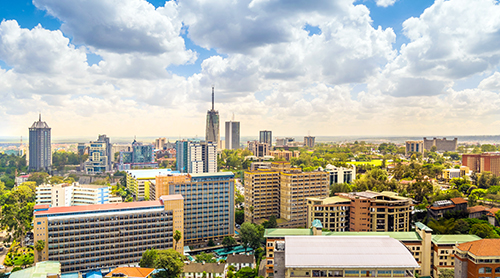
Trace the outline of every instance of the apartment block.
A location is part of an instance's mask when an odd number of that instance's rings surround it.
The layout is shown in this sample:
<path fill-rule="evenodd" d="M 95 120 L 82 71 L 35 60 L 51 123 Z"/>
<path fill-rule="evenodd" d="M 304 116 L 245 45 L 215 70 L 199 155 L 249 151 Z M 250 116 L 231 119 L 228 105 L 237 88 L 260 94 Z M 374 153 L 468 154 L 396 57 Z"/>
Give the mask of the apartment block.
<path fill-rule="evenodd" d="M 343 232 L 349 230 L 349 209 L 351 201 L 342 197 L 334 196 L 335 197 L 321 198 L 307 198 L 307 227 L 311 227 L 313 221 L 318 220 L 322 223 L 324 228 L 333 231 Z"/>
<path fill-rule="evenodd" d="M 257 157 L 260 158 L 264 157 L 269 155 L 270 149 L 270 145 L 267 143 L 262 143 L 256 140 L 254 141 L 248 141 L 247 143 L 247 147 L 252 154 Z"/>
<path fill-rule="evenodd" d="M 304 139 L 304 147 L 313 148 L 314 148 L 315 144 L 315 137 L 311 136 L 305 136 Z"/>
<path fill-rule="evenodd" d="M 103 204 L 110 203 L 113 199 L 110 193 L 110 187 L 99 185 L 81 185 L 77 183 L 71 184 L 64 183 L 55 185 L 45 184 L 41 185 L 36 188 L 36 204 L 47 204 L 52 207 L 69 206 L 74 206 L 96 204 Z"/>
<path fill-rule="evenodd" d="M 112 170 L 112 147 L 110 142 L 110 138 L 105 135 L 99 135 L 97 141 L 91 141 L 89 147 L 89 156 L 87 160 L 84 164 L 84 169 L 87 174 L 95 174 L 104 173 Z"/>
<path fill-rule="evenodd" d="M 356 178 L 356 166 L 354 165 L 349 165 L 349 167 L 337 167 L 333 165 L 329 164 L 325 167 L 324 171 L 328 172 L 329 176 L 330 184 L 348 183 L 352 183 Z"/>
<path fill-rule="evenodd" d="M 182 173 L 213 173 L 217 172 L 217 145 L 215 142 L 197 141 L 182 140 L 176 142 L 176 169 Z"/>
<path fill-rule="evenodd" d="M 184 231 L 183 220 L 183 199 L 181 195 L 161 196 L 157 201 L 64 207 L 50 207 L 46 205 L 35 205 L 34 210 L 34 241 L 42 240 L 46 243 L 41 255 L 42 261 L 50 260 L 61 262 L 61 273 L 113 268 L 121 265 L 136 264 L 140 261 L 143 252 L 151 248 L 160 249 L 174 248 L 180 252 L 184 249 L 182 241 L 174 243 L 173 234 L 175 230 Z M 38 251 L 35 250 L 35 262 L 38 262 Z"/>
<path fill-rule="evenodd" d="M 423 155 L 424 149 L 424 142 L 422 141 L 406 141 L 405 144 L 405 156 L 409 156 L 411 152 L 422 153 Z"/>
<path fill-rule="evenodd" d="M 157 175 L 166 175 L 176 173 L 180 173 L 177 171 L 173 171 L 170 169 L 141 169 L 137 170 L 126 170 L 126 185 L 128 189 L 132 192 L 136 200 L 146 200 L 155 199 L 150 196 L 151 189 L 154 191 L 154 183 Z M 156 194 L 157 197 L 161 195 Z"/>
<path fill-rule="evenodd" d="M 174 194 L 181 194 L 184 199 L 184 232 L 183 239 L 185 245 L 193 245 L 202 244 L 211 239 L 215 241 L 221 241 L 225 236 L 234 236 L 234 174 L 231 172 L 219 172 L 217 173 L 180 174 L 158 175 L 155 180 L 155 193 L 151 192 L 150 196 L 162 196 Z"/>
<path fill-rule="evenodd" d="M 460 278 L 496 277 L 500 277 L 500 239 L 481 239 L 474 241 L 460 244 L 454 248 L 455 252 L 455 277 Z"/>
<path fill-rule="evenodd" d="M 434 146 L 436 146 L 436 150 L 440 152 L 447 152 L 445 151 L 453 152 L 457 150 L 458 143 L 458 139 L 456 138 L 455 138 L 451 140 L 447 140 L 446 138 L 440 139 L 436 138 L 430 139 L 428 139 L 424 137 L 423 140 L 424 148 L 425 150 L 429 150 Z"/>
<path fill-rule="evenodd" d="M 486 172 L 490 172 L 496 176 L 500 176 L 500 152 L 493 153 L 473 154 L 462 154 L 462 165 L 468 167 L 472 171 L 478 173 Z"/>
<path fill-rule="evenodd" d="M 261 219 L 267 219 L 273 215 L 279 218 L 280 200 L 280 173 L 278 169 L 270 170 L 266 170 L 244 171 L 244 190 L 245 204 L 244 208 L 245 216 L 245 222 L 252 222 L 252 223 Z"/>
<path fill-rule="evenodd" d="M 296 150 L 293 151 L 283 150 L 278 149 L 278 150 L 271 151 L 270 150 L 269 155 L 274 156 L 276 160 L 283 160 L 290 161 L 292 157 L 293 158 L 298 158 L 300 155 L 300 151 Z"/>

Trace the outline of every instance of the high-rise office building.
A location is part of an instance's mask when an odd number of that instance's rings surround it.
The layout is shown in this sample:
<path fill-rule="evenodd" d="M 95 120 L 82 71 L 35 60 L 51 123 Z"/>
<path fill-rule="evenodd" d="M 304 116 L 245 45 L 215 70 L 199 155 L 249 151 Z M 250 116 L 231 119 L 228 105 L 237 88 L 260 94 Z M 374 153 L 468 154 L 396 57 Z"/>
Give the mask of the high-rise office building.
<path fill-rule="evenodd" d="M 311 136 L 305 136 L 304 139 L 304 147 L 313 148 L 315 145 L 315 137 Z"/>
<path fill-rule="evenodd" d="M 131 151 L 120 151 L 119 162 L 117 166 L 120 171 L 132 169 L 145 168 L 157 168 L 159 164 L 155 162 L 154 150 L 154 146 L 151 144 L 145 144 L 135 141 L 132 144 Z"/>
<path fill-rule="evenodd" d="M 183 239 L 184 224 L 183 199 L 182 195 L 161 196 L 157 201 L 151 201 L 64 207 L 51 207 L 47 205 L 35 205 L 34 210 L 34 242 L 41 240 L 45 242 L 45 246 L 40 257 L 42 261 L 48 260 L 61 262 L 61 273 L 84 271 L 95 269 L 107 269 L 127 264 L 138 264 L 145 251 L 153 248 L 158 249 L 165 249 L 174 248 L 179 252 L 183 252 L 183 241 L 175 242 L 173 235 L 176 230 L 180 231 Z M 35 250 L 35 262 L 38 262 L 38 251 Z"/>
<path fill-rule="evenodd" d="M 225 149 L 232 149 L 232 150 L 241 148 L 240 147 L 240 122 L 230 121 L 229 121 L 225 123 Z"/>
<path fill-rule="evenodd" d="M 208 142 L 212 142 L 217 145 L 218 144 L 219 144 L 220 137 L 219 128 L 219 113 L 214 108 L 214 87 L 212 87 L 212 109 L 207 111 L 206 131 L 206 135 L 205 140 Z"/>
<path fill-rule="evenodd" d="M 41 113 L 39 116 L 39 120 L 33 123 L 33 124 L 29 129 L 29 170 L 38 171 L 40 170 L 49 171 L 51 170 L 52 159 L 51 146 L 51 128 L 47 124 L 41 120 Z"/>
<path fill-rule="evenodd" d="M 217 145 L 215 142 L 197 141 L 182 140 L 176 142 L 176 162 L 177 170 L 183 173 L 212 173 L 217 171 Z"/>
<path fill-rule="evenodd" d="M 104 185 L 81 185 L 77 183 L 73 184 L 68 184 L 64 183 L 55 185 L 45 184 L 41 185 L 36 188 L 36 204 L 47 204 L 52 207 L 73 206 L 96 204 L 104 204 L 114 202 L 121 202 L 121 197 L 116 198 L 111 196 L 111 188 Z"/>
<path fill-rule="evenodd" d="M 259 142 L 262 143 L 266 143 L 270 146 L 268 147 L 272 147 L 272 131 L 263 130 L 265 131 L 259 131 Z"/>
<path fill-rule="evenodd" d="M 105 135 L 99 135 L 97 141 L 91 141 L 89 145 L 89 156 L 84 166 L 86 174 L 104 173 L 112 170 L 112 147 L 110 142 L 110 138 Z"/>
<path fill-rule="evenodd" d="M 250 152 L 252 152 L 253 155 L 259 158 L 266 157 L 264 156 L 269 156 L 270 151 L 270 147 L 268 143 L 262 143 L 256 140 L 254 141 L 249 141 L 247 142 L 247 146 Z"/>
<path fill-rule="evenodd" d="M 231 172 L 219 172 L 217 173 L 183 174 L 157 175 L 155 185 L 155 193 L 151 192 L 149 196 L 163 196 L 173 194 L 181 194 L 184 199 L 184 235 L 183 239 L 185 245 L 190 245 L 203 243 L 210 239 L 221 242 L 224 237 L 234 235 L 234 174 Z"/>

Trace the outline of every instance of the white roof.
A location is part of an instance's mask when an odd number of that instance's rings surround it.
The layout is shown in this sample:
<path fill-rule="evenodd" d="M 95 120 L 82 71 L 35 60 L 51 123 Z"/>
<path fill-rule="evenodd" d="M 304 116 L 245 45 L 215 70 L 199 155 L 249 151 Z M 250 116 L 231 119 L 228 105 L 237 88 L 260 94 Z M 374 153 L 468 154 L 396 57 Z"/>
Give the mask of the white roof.
<path fill-rule="evenodd" d="M 126 170 L 126 172 L 132 176 L 137 179 L 154 179 L 156 176 L 174 174 L 180 175 L 178 171 L 173 171 L 170 169 L 137 169 L 135 170 Z"/>
<path fill-rule="evenodd" d="M 285 264 L 286 268 L 309 268 L 313 267 L 324 268 L 342 268 L 346 267 L 359 268 L 418 268 L 419 266 L 407 248 L 399 241 L 388 236 L 338 236 L 334 237 L 326 236 L 293 236 L 289 237 L 285 237 Z"/>

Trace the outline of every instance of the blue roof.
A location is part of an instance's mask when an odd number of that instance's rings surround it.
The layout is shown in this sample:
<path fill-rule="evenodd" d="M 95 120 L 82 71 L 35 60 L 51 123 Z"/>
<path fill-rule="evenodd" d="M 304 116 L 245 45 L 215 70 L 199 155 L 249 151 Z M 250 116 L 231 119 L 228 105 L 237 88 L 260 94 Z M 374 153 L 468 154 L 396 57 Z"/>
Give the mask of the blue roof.
<path fill-rule="evenodd" d="M 78 272 L 74 272 L 72 273 L 66 273 L 61 275 L 61 278 L 79 278 L 79 274 Z"/>
<path fill-rule="evenodd" d="M 87 278 L 103 278 L 101 271 L 100 270 L 98 271 L 91 271 L 86 273 L 84 277 Z"/>
<path fill-rule="evenodd" d="M 321 229 L 323 228 L 321 221 L 317 219 L 316 219 L 312 221 L 312 227 L 318 228 Z"/>

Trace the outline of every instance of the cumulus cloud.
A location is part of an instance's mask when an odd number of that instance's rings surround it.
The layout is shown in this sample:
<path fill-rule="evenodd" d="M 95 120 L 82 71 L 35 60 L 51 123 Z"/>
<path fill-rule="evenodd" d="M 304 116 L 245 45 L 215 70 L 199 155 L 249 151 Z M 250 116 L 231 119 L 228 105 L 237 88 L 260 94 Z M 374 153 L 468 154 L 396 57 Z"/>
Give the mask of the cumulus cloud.
<path fill-rule="evenodd" d="M 386 7 L 391 6 L 398 0 L 376 0 L 376 4 L 377 6 Z"/>
<path fill-rule="evenodd" d="M 496 91 L 500 91 L 500 72 L 495 72 L 494 74 L 488 77 L 481 81 L 478 87 L 479 88 L 485 90 Z"/>

